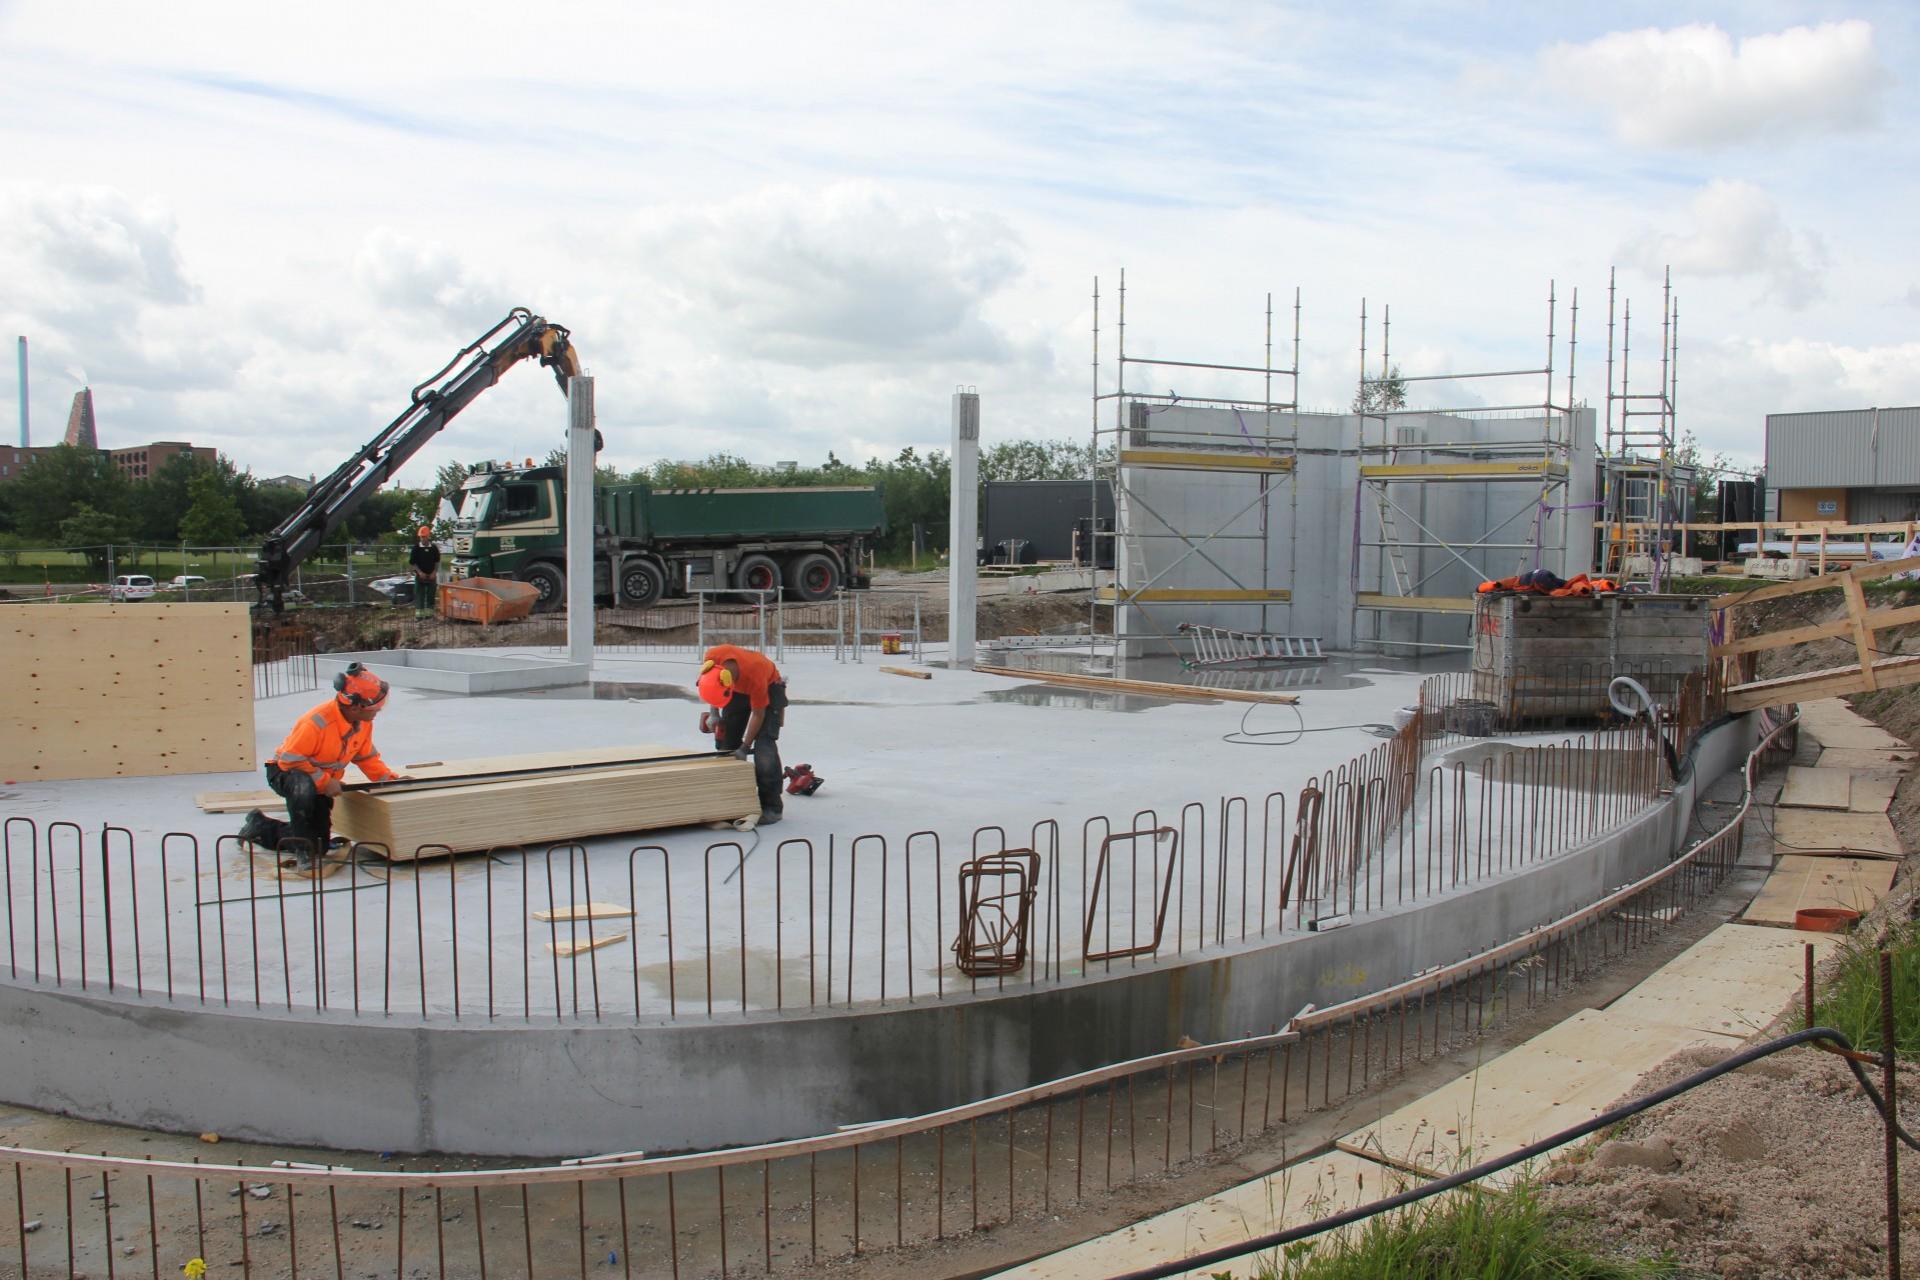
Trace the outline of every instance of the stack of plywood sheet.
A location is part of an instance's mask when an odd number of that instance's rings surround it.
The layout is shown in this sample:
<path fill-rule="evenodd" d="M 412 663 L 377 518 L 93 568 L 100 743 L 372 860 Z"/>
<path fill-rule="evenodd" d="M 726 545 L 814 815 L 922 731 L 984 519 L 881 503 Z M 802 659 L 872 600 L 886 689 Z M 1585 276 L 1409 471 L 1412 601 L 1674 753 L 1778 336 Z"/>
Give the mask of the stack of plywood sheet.
<path fill-rule="evenodd" d="M 20 781 L 234 771 L 253 766 L 253 692 L 248 609 L 242 604 L 142 603 L 119 605 L 16 605 L 0 621 L 0 656 L 8 673 L 8 692 L 0 711 L 0 776 Z"/>
<path fill-rule="evenodd" d="M 732 820 L 758 814 L 759 804 L 752 764 L 725 756 L 679 753 L 665 747 L 639 746 L 589 754 L 613 759 L 556 762 L 555 756 L 505 757 L 404 768 L 414 780 L 345 792 L 336 804 L 333 823 L 338 834 L 387 849 L 395 860 L 516 845 L 542 846 L 595 835 Z"/>

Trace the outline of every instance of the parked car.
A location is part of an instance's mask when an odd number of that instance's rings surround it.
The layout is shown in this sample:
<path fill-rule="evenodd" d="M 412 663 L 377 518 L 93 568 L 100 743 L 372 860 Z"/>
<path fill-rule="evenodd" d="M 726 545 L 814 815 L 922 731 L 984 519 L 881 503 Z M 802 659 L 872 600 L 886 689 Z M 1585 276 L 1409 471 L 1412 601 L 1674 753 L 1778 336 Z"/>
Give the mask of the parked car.
<path fill-rule="evenodd" d="M 377 579 L 368 583 L 369 589 L 392 605 L 413 605 L 415 597 L 415 579 L 411 573 Z"/>
<path fill-rule="evenodd" d="M 184 574 L 175 576 L 163 589 L 170 591 L 186 591 L 192 589 L 205 589 L 208 585 L 208 580 L 205 576 Z"/>
<path fill-rule="evenodd" d="M 108 589 L 109 599 L 115 601 L 128 601 L 150 599 L 156 592 L 156 583 L 154 578 L 148 575 L 118 575 Z"/>

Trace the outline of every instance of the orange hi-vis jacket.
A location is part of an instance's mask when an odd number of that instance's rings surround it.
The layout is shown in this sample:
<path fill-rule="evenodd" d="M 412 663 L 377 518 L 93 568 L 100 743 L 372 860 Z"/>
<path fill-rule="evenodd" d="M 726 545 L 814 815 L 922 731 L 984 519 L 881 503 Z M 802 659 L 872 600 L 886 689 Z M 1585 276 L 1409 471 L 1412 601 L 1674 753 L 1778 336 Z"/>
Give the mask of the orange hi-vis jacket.
<path fill-rule="evenodd" d="M 370 781 L 381 781 L 394 773 L 373 747 L 371 721 L 352 726 L 344 719 L 338 700 L 330 700 L 300 717 L 271 761 L 284 771 L 299 771 L 315 774 L 317 779 L 342 777 L 348 765 L 357 765 Z"/>

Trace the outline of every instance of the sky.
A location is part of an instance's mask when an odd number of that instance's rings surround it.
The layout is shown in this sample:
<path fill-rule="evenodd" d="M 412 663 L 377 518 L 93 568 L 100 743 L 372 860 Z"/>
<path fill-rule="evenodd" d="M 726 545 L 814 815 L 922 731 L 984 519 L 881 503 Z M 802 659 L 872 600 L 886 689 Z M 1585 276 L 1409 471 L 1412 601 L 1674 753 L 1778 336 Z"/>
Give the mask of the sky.
<path fill-rule="evenodd" d="M 1664 272 L 1677 298 L 1677 422 L 1708 450 L 1757 463 L 1766 413 L 1920 403 L 1920 10 L 1909 4 L 1542 4 L 998 3 L 510 5 L 489 1 L 306 5 L 0 0 L 0 335 L 29 337 L 32 441 L 56 441 L 77 388 L 92 386 L 103 446 L 189 438 L 262 475 L 327 473 L 406 407 L 409 390 L 516 305 L 570 328 L 594 384 L 606 462 L 624 468 L 724 451 L 760 462 L 854 460 L 946 446 L 953 389 L 981 391 L 983 440 L 1086 438 L 1093 425 L 1095 284 L 1102 390 L 1112 390 L 1120 273 L 1125 272 L 1128 355 L 1261 366 L 1272 303 L 1273 364 L 1289 366 L 1299 296 L 1299 405 L 1337 410 L 1354 398 L 1364 304 L 1377 362 L 1382 309 L 1391 308 L 1393 361 L 1409 376 L 1544 366 L 1552 291 L 1556 398 L 1562 400 L 1576 290 L 1575 400 L 1605 398 L 1609 273 L 1618 319 L 1632 308 L 1633 393 L 1655 391 Z M 566 409 L 551 377 L 521 366 L 418 454 L 403 479 L 424 484 L 444 461 L 542 456 L 563 439 Z M 1133 389 L 1259 398 L 1261 378 L 1129 366 Z M 1413 385 L 1415 406 L 1539 401 L 1538 379 Z M 18 386 L 11 358 L 0 369 L 9 414 Z"/>

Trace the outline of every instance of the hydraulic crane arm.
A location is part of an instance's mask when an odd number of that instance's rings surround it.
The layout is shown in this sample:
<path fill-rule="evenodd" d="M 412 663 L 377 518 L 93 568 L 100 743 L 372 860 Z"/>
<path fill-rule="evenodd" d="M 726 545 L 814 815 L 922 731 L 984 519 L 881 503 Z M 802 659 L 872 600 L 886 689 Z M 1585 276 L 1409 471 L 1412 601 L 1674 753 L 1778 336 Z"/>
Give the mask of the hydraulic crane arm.
<path fill-rule="evenodd" d="M 294 570 L 436 433 L 512 367 L 528 357 L 551 369 L 563 394 L 580 366 L 567 329 L 518 307 L 412 390 L 409 406 L 346 462 L 310 489 L 303 503 L 263 541 L 256 582 L 260 603 L 278 611 Z"/>

